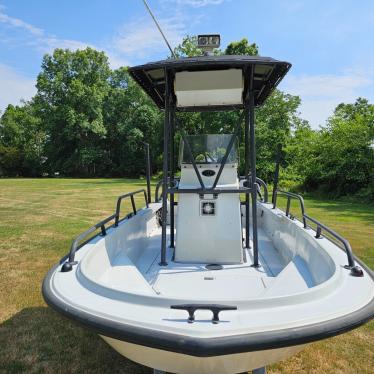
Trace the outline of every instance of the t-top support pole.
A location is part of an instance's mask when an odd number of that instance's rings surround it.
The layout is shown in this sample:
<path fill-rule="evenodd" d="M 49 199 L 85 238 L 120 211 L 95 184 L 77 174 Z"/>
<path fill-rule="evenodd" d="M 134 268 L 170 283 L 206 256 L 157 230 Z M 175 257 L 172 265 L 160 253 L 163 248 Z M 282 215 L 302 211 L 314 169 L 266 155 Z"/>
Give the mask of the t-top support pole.
<path fill-rule="evenodd" d="M 259 257 L 258 250 L 258 244 L 257 211 L 257 195 L 256 172 L 256 156 L 255 133 L 254 93 L 253 83 L 254 81 L 254 73 L 255 65 L 252 65 L 250 72 L 249 87 L 249 91 L 248 102 L 245 104 L 249 106 L 249 122 L 250 148 L 251 170 L 251 184 L 252 206 L 253 245 L 253 264 L 254 268 L 259 266 L 258 257 Z"/>
<path fill-rule="evenodd" d="M 175 107 L 173 103 L 169 108 L 170 110 L 170 167 L 170 185 L 174 188 L 175 166 L 175 140 L 174 142 L 175 134 Z M 175 248 L 174 231 L 175 225 L 174 208 L 174 192 L 171 192 L 170 195 L 170 248 Z"/>
<path fill-rule="evenodd" d="M 167 207 L 168 185 L 168 146 L 169 138 L 170 116 L 171 99 L 170 78 L 169 72 L 164 68 L 165 76 L 165 103 L 164 136 L 163 159 L 163 180 L 162 203 L 162 228 L 161 251 L 161 260 L 159 264 L 161 266 L 167 266 L 166 255 L 166 247 L 167 235 L 166 231 L 167 221 Z"/>
<path fill-rule="evenodd" d="M 276 190 L 277 192 L 278 187 L 279 175 L 280 163 L 281 161 L 282 145 L 280 142 L 277 146 L 277 150 L 276 159 L 274 176 L 273 189 L 272 198 L 273 208 L 275 208 Z"/>
<path fill-rule="evenodd" d="M 146 171 L 147 191 L 147 199 L 149 205 L 151 202 L 151 174 L 150 155 L 150 148 L 149 143 L 144 142 L 145 151 L 146 165 Z"/>
<path fill-rule="evenodd" d="M 245 142 L 244 140 L 245 146 L 245 171 L 246 181 L 247 187 L 251 187 L 249 173 L 249 143 L 249 99 L 247 94 L 245 101 L 245 110 L 244 108 L 245 116 L 245 125 L 244 123 L 245 131 Z M 250 247 L 250 207 L 249 192 L 247 192 L 245 196 L 245 224 L 246 222 L 245 231 L 245 246 L 248 250 Z M 247 83 L 247 87 L 249 86 Z M 248 83 L 248 78 L 247 81 Z"/>

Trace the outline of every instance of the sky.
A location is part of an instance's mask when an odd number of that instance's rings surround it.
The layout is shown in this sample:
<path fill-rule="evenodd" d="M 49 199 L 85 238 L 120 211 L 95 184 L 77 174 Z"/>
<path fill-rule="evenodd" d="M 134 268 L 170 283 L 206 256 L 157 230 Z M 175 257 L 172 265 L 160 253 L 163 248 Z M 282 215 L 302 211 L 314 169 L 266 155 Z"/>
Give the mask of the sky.
<path fill-rule="evenodd" d="M 302 97 L 300 113 L 315 129 L 324 124 L 338 103 L 345 102 L 354 102 L 357 97 L 364 97 L 374 103 L 374 0 L 153 0 L 148 0 L 171 45 L 175 46 L 181 42 L 184 36 L 205 33 L 221 33 L 221 48 L 232 42 L 245 37 L 259 46 L 260 55 L 291 62 L 292 68 L 279 87 L 282 91 Z M 55 48 L 79 49 L 88 46 L 107 52 L 112 69 L 125 65 L 134 65 L 165 58 L 169 52 L 141 0 L 32 0 L 0 0 L 0 112 L 10 103 L 17 104 L 22 100 L 29 100 L 36 92 L 35 84 L 44 54 L 53 52 Z"/>

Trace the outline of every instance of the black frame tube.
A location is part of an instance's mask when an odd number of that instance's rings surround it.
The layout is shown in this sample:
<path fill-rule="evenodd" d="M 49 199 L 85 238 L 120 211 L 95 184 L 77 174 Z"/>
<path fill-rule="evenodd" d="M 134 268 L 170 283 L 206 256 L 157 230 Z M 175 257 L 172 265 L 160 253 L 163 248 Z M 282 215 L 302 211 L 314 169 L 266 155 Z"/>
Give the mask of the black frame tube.
<path fill-rule="evenodd" d="M 268 202 L 268 197 L 269 193 L 268 192 L 268 188 L 265 182 L 261 179 L 257 177 L 256 176 L 256 180 L 258 187 L 259 185 L 258 193 L 261 199 L 261 193 L 260 191 L 262 186 L 264 190 L 264 196 L 262 199 L 263 202 L 266 203 Z M 240 181 L 245 180 L 247 184 L 247 177 L 245 176 L 241 176 L 239 177 Z M 246 203 L 242 204 L 245 205 L 245 204 Z"/>
<path fill-rule="evenodd" d="M 249 107 L 249 123 L 250 147 L 251 169 L 251 185 L 252 193 L 251 191 L 252 201 L 252 209 L 253 251 L 253 266 L 258 267 L 259 265 L 258 256 L 259 258 L 258 247 L 257 216 L 257 194 L 256 171 L 256 159 L 255 126 L 254 99 L 254 91 L 253 86 L 255 65 L 253 65 L 250 70 L 249 91 L 249 99 L 246 103 Z"/>
<path fill-rule="evenodd" d="M 147 192 L 147 198 L 148 204 L 151 203 L 151 174 L 150 155 L 150 148 L 149 143 L 144 142 L 145 149 L 146 165 L 146 172 Z"/>
<path fill-rule="evenodd" d="M 278 189 L 279 173 L 280 165 L 282 148 L 282 144 L 279 143 L 277 146 L 277 151 L 274 176 L 273 188 L 272 199 L 272 203 L 275 204 L 276 195 L 277 187 Z"/>
<path fill-rule="evenodd" d="M 130 196 L 132 208 L 133 210 L 133 214 L 136 215 L 136 211 L 137 212 L 135 203 L 134 196 L 132 195 Z"/>
<path fill-rule="evenodd" d="M 273 205 L 273 209 L 277 208 L 276 207 L 277 201 L 277 196 L 280 195 L 286 196 L 287 198 L 286 216 L 288 217 L 290 210 L 290 199 L 295 199 L 299 201 L 302 215 L 302 220 L 304 228 L 308 227 L 306 221 L 305 217 L 305 213 L 306 213 L 304 200 L 302 196 L 298 194 L 293 193 L 276 189 L 275 192 L 274 200 Z"/>
<path fill-rule="evenodd" d="M 251 188 L 242 187 L 244 188 L 234 189 L 211 189 L 203 188 L 205 189 L 197 188 L 182 188 L 184 189 L 176 188 L 170 188 L 168 191 L 170 194 L 171 192 L 181 194 L 183 193 L 186 194 L 197 194 L 202 195 L 207 194 L 216 195 L 224 193 L 229 193 L 233 194 L 237 193 L 239 194 L 252 192 Z"/>
<path fill-rule="evenodd" d="M 287 198 L 286 212 L 286 216 L 288 217 L 290 213 L 290 210 L 291 198 L 289 195 Z"/>
<path fill-rule="evenodd" d="M 159 195 L 159 191 L 161 186 L 162 186 L 163 181 L 161 178 L 157 184 L 155 190 L 155 197 L 154 202 L 160 202 L 160 201 L 162 198 L 162 193 L 160 197 Z M 170 185 L 171 189 L 172 188 L 177 185 L 180 179 L 179 177 L 174 176 L 174 185 Z M 176 205 L 177 205 L 177 203 L 173 204 Z"/>
<path fill-rule="evenodd" d="M 248 96 L 245 101 L 245 126 L 244 124 L 245 130 L 245 172 L 247 187 L 251 186 L 250 182 L 249 171 L 249 153 L 250 155 L 249 148 L 249 113 Z M 245 200 L 245 246 L 248 250 L 250 247 L 250 216 L 249 212 L 250 206 L 249 193 L 246 193 Z M 247 86 L 249 86 L 247 77 Z"/>
<path fill-rule="evenodd" d="M 78 248 L 79 243 L 86 237 L 94 232 L 98 229 L 100 228 L 103 235 L 106 234 L 105 224 L 112 220 L 116 218 L 118 216 L 115 214 L 113 214 L 88 229 L 76 237 L 73 241 L 70 250 L 68 258 L 68 263 L 72 265 L 75 264 L 75 254 Z"/>
<path fill-rule="evenodd" d="M 167 266 L 166 255 L 166 247 L 167 235 L 166 231 L 167 219 L 167 199 L 168 193 L 167 189 L 168 181 L 168 149 L 170 117 L 171 92 L 170 85 L 170 76 L 168 71 L 165 67 L 165 104 L 164 135 L 163 158 L 163 180 L 162 203 L 162 229 L 161 252 L 161 260 L 159 264 L 161 266 Z"/>
<path fill-rule="evenodd" d="M 175 133 L 175 107 L 173 103 L 170 109 L 170 168 L 170 185 L 174 187 L 175 164 L 175 159 L 174 161 L 175 153 L 175 139 L 174 141 Z M 175 229 L 174 202 L 174 192 L 170 192 L 170 248 L 175 248 L 175 244 L 174 233 Z"/>
<path fill-rule="evenodd" d="M 348 259 L 348 263 L 345 267 L 349 269 L 353 269 L 352 275 L 357 276 L 362 276 L 362 273 L 356 265 L 352 249 L 350 245 L 349 241 L 333 230 L 316 219 L 313 218 L 306 213 L 305 205 L 303 197 L 301 195 L 289 192 L 288 191 L 276 190 L 274 198 L 274 203 L 273 208 L 276 208 L 277 199 L 277 195 L 282 195 L 287 197 L 287 205 L 285 214 L 288 218 L 289 214 L 290 204 L 291 199 L 295 199 L 299 201 L 302 215 L 302 220 L 304 229 L 311 228 L 307 224 L 307 220 L 313 222 L 316 226 L 316 233 L 315 237 L 320 239 L 323 229 L 327 232 L 337 240 L 342 243 Z M 326 239 L 331 240 L 330 238 L 326 237 Z"/>
<path fill-rule="evenodd" d="M 304 213 L 303 216 L 305 219 L 309 220 L 315 224 L 317 225 L 316 234 L 316 238 L 320 238 L 322 231 L 322 229 L 329 233 L 329 234 L 342 243 L 345 250 L 347 256 L 348 262 L 347 268 L 351 268 L 355 267 L 355 262 L 353 253 L 349 241 L 336 232 L 320 222 Z"/>
<path fill-rule="evenodd" d="M 116 206 L 115 219 L 115 227 L 117 227 L 120 219 L 120 212 L 121 204 L 122 200 L 130 197 L 134 216 L 137 213 L 134 197 L 135 194 L 143 193 L 144 195 L 146 206 L 148 209 L 148 204 L 146 191 L 143 189 L 141 189 L 136 191 L 125 194 L 118 197 Z"/>

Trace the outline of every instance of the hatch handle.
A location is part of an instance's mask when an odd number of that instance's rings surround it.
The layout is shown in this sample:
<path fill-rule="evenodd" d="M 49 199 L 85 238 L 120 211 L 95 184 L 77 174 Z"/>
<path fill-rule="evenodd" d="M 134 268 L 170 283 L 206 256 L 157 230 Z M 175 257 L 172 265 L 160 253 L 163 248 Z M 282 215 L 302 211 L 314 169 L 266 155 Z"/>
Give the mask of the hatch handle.
<path fill-rule="evenodd" d="M 223 305 L 217 304 L 182 304 L 180 305 L 171 305 L 170 308 L 172 309 L 185 310 L 187 311 L 189 315 L 188 319 L 188 323 L 193 323 L 195 319 L 195 318 L 194 314 L 196 310 L 208 310 L 212 311 L 213 315 L 212 322 L 214 324 L 218 324 L 220 320 L 219 319 L 219 314 L 221 311 L 232 310 L 237 310 L 236 306 Z"/>

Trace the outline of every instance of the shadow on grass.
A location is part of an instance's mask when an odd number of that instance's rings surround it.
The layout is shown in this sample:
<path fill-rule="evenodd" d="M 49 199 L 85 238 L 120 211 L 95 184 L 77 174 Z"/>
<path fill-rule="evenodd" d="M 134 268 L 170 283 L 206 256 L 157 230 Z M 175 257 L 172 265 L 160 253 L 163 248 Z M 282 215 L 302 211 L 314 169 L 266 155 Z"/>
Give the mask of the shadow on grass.
<path fill-rule="evenodd" d="M 76 325 L 47 307 L 34 307 L 23 309 L 0 325 L 0 372 L 13 373 L 54 372 L 127 373 L 139 374 L 144 373 L 152 373 L 151 369 L 132 362 L 120 355 L 111 348 L 95 334 Z"/>

